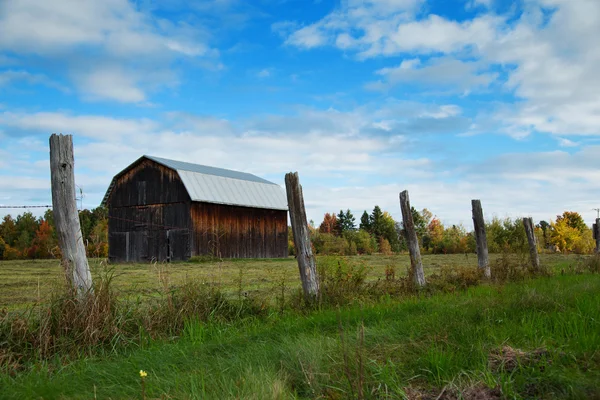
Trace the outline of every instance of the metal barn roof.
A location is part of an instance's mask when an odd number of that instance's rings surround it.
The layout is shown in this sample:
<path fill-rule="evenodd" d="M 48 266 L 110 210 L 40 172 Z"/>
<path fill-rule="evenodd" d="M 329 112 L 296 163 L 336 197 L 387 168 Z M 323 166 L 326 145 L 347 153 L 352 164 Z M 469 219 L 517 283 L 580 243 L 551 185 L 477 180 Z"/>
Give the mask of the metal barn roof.
<path fill-rule="evenodd" d="M 176 171 L 183 183 L 192 201 L 268 209 L 287 210 L 287 200 L 285 192 L 279 185 L 248 173 L 190 163 L 144 155 L 114 177 L 102 203 L 106 204 L 118 177 L 143 159 L 149 159 Z"/>

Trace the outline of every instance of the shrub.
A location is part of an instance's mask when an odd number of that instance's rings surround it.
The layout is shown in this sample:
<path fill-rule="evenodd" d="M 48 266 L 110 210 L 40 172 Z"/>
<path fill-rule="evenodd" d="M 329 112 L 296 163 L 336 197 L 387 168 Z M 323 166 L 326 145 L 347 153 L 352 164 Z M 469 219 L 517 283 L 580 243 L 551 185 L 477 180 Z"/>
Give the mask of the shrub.
<path fill-rule="evenodd" d="M 367 268 L 365 264 L 360 262 L 354 262 L 342 257 L 324 257 L 319 260 L 319 274 L 321 293 L 320 303 L 323 305 L 341 305 L 350 303 L 361 298 L 365 293 L 366 288 L 365 281 L 367 273 Z"/>
<path fill-rule="evenodd" d="M 317 254 L 328 255 L 349 255 L 350 249 L 350 245 L 348 241 L 343 237 L 339 237 L 329 233 L 319 233 L 313 236 L 313 243 L 315 250 Z"/>
<path fill-rule="evenodd" d="M 390 244 L 388 240 L 384 238 L 380 238 L 379 241 L 379 249 L 382 254 L 387 255 L 391 255 L 392 253 L 392 249 Z"/>
<path fill-rule="evenodd" d="M 351 231 L 345 232 L 344 236 L 350 243 L 354 243 L 358 254 L 371 254 L 377 251 L 377 242 L 374 237 L 365 230 L 362 229 L 357 231 Z"/>

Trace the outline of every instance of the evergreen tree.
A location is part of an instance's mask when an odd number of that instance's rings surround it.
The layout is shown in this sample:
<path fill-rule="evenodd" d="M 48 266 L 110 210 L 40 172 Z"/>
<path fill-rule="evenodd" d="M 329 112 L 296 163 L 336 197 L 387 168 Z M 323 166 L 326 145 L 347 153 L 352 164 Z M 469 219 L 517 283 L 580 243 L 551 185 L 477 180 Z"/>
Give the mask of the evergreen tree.
<path fill-rule="evenodd" d="M 341 236 L 348 232 L 354 231 L 356 229 L 355 224 L 355 219 L 353 215 L 349 209 L 345 213 L 342 209 L 337 216 L 336 233 L 339 236 Z"/>
<path fill-rule="evenodd" d="M 371 233 L 371 230 L 370 217 L 366 210 L 365 210 L 362 215 L 360 221 L 359 229 L 367 231 L 367 232 Z"/>
<path fill-rule="evenodd" d="M 380 207 L 376 205 L 373 210 L 372 215 L 371 213 L 370 220 L 371 232 L 377 239 L 383 235 L 384 229 L 383 217 L 383 213 Z"/>
<path fill-rule="evenodd" d="M 342 209 L 337 215 L 335 230 L 335 234 L 338 236 L 342 236 L 345 230 L 346 220 L 346 216 Z"/>
<path fill-rule="evenodd" d="M 355 218 L 351 212 L 350 209 L 347 209 L 345 219 L 345 231 L 352 231 L 356 230 L 355 219 Z"/>

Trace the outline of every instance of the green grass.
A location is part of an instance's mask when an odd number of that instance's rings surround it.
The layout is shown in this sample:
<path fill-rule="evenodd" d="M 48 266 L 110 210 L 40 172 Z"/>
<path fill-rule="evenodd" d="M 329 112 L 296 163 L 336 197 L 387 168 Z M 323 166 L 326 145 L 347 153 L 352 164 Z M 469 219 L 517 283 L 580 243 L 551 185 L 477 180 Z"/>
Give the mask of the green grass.
<path fill-rule="evenodd" d="M 288 289 L 294 290 L 300 287 L 297 264 L 295 258 L 291 257 L 286 259 L 249 260 L 243 259 L 218 261 L 193 261 L 169 264 L 159 263 L 153 264 L 147 263 L 113 264 L 115 275 L 113 282 L 114 286 L 122 295 L 135 297 L 141 294 L 151 294 L 164 288 L 165 284 L 177 286 L 188 280 L 199 280 L 219 284 L 225 292 L 236 292 L 240 284 L 245 291 L 258 292 L 269 295 L 284 283 Z M 14 261 L 0 261 L 0 309 L 5 308 L 10 310 L 21 309 L 34 303 L 48 300 L 52 292 L 64 281 L 62 269 L 58 260 L 18 260 Z M 405 274 L 410 262 L 407 254 L 389 256 L 379 255 L 347 257 L 354 261 L 364 262 L 368 266 L 367 280 L 375 280 L 383 277 L 386 266 L 393 265 L 400 276 Z M 477 267 L 477 258 L 475 254 L 459 255 L 424 255 L 423 259 L 426 275 L 438 271 L 441 266 L 456 266 Z M 564 268 L 576 262 L 577 257 L 557 254 L 541 254 L 542 263 Z M 104 267 L 99 259 L 91 259 L 90 263 L 93 275 L 97 276 Z M 491 254 L 491 262 L 500 256 Z"/>
<path fill-rule="evenodd" d="M 428 297 L 401 299 L 384 298 L 377 304 L 316 311 L 305 314 L 290 311 L 282 316 L 275 313 L 265 318 L 249 318 L 232 323 L 188 321 L 181 337 L 168 340 L 147 342 L 141 347 L 105 357 L 87 358 L 63 365 L 59 359 L 48 361 L 16 376 L 0 375 L 0 398 L 13 399 L 40 398 L 48 399 L 79 398 L 122 399 L 141 398 L 140 368 L 148 372 L 145 385 L 148 398 L 188 399 L 358 398 L 361 388 L 364 398 L 403 398 L 420 395 L 434 399 L 445 388 L 447 393 L 457 393 L 479 385 L 479 391 L 497 387 L 506 398 L 558 398 L 587 399 L 600 398 L 600 275 L 585 274 L 579 275 L 560 275 L 501 285 L 484 285 L 451 294 L 438 294 Z M 515 366 L 494 366 L 489 364 L 489 355 L 506 346 L 523 351 L 523 355 Z M 359 339 L 362 330 L 365 342 Z"/>

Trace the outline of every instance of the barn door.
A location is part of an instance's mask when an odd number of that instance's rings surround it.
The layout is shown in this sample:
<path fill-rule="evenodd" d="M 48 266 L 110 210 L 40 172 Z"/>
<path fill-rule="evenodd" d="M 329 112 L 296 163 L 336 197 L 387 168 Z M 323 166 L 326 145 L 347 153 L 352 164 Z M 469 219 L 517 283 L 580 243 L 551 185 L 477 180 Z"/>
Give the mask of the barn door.
<path fill-rule="evenodd" d="M 109 237 L 109 259 L 113 261 L 134 262 L 148 260 L 148 238 L 147 231 L 130 231 L 128 232 L 112 232 Z"/>
<path fill-rule="evenodd" d="M 190 234 L 188 229 L 172 229 L 167 231 L 166 232 L 167 238 L 166 242 L 167 246 L 167 256 L 168 260 L 186 260 L 190 258 L 191 254 L 190 238 Z"/>

